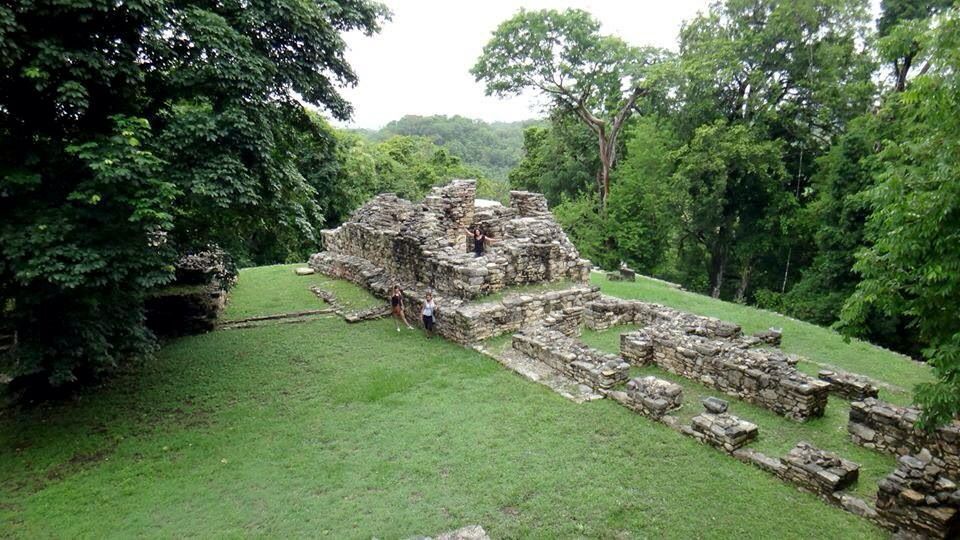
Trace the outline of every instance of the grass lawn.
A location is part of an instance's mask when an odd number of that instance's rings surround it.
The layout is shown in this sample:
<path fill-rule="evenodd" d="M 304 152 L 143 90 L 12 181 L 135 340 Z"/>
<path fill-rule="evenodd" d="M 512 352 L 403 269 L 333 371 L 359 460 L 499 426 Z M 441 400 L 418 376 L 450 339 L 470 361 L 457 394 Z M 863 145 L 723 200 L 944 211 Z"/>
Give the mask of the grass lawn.
<path fill-rule="evenodd" d="M 297 276 L 294 272 L 295 268 L 307 266 L 303 264 L 290 264 L 240 269 L 238 283 L 230 293 L 227 305 L 221 318 L 226 321 L 287 312 L 303 311 L 329 307 L 307 289 L 314 285 L 333 292 L 340 303 L 349 310 L 359 310 L 386 302 L 376 298 L 363 289 L 346 281 L 331 279 L 321 275 Z"/>
<path fill-rule="evenodd" d="M 0 536 L 36 537 L 226 536 L 398 538 L 435 533 L 473 523 L 483 525 L 493 537 L 884 538 L 885 532 L 755 469 L 606 400 L 579 405 L 514 374 L 487 357 L 441 340 L 427 340 L 415 330 L 397 333 L 389 320 L 350 325 L 330 316 L 303 323 L 219 331 L 169 342 L 153 359 L 70 402 L 0 413 Z M 296 278 L 289 266 L 243 270 L 229 308 L 233 318 L 314 308 L 318 304 L 306 287 L 314 277 Z M 760 423 L 758 415 L 737 403 L 734 411 Z M 358 292 L 349 284 L 327 283 L 347 291 Z M 791 446 L 797 433 L 784 433 Z"/>

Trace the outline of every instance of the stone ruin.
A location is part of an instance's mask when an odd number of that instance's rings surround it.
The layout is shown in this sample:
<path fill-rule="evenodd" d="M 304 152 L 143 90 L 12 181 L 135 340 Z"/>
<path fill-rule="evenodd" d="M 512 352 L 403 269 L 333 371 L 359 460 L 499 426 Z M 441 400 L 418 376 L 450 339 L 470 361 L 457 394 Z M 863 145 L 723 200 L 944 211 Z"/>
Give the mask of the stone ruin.
<path fill-rule="evenodd" d="M 514 333 L 512 344 L 513 348 L 538 360 L 577 381 L 587 385 L 596 390 L 608 390 L 627 380 L 629 365 L 617 356 L 601 352 L 583 345 L 579 340 L 570 337 L 557 330 L 537 326 Z"/>
<path fill-rule="evenodd" d="M 832 370 L 821 370 L 817 373 L 819 379 L 829 383 L 831 392 L 845 399 L 855 401 L 870 398 L 877 398 L 879 394 L 879 390 L 868 378 L 854 374 Z"/>
<path fill-rule="evenodd" d="M 907 455 L 899 457 L 897 469 L 880 482 L 877 497 L 877 514 L 884 525 L 896 531 L 899 538 L 960 538 L 960 490 L 954 480 L 944 476 L 944 462 L 923 449 L 917 456 Z"/>
<path fill-rule="evenodd" d="M 447 185 L 433 188 L 421 203 L 413 203 L 391 194 L 379 195 L 353 213 L 349 220 L 335 229 L 321 231 L 325 250 L 311 257 L 309 266 L 324 274 L 353 281 L 380 297 L 387 298 L 393 285 L 400 284 L 405 292 L 408 321 L 419 321 L 419 309 L 426 291 L 433 291 L 437 304 L 436 330 L 441 335 L 462 344 L 471 343 L 534 323 L 553 311 L 580 306 L 598 296 L 597 288 L 585 285 L 589 278 L 590 262 L 582 258 L 549 212 L 545 198 L 539 194 L 512 190 L 509 205 L 475 199 L 475 181 L 456 180 Z M 483 297 L 523 286 L 554 283 L 557 289 L 545 293 L 509 294 L 501 300 L 484 302 Z M 474 255 L 467 228 L 480 226 L 494 242 L 480 258 Z"/>
<path fill-rule="evenodd" d="M 854 484 L 858 480 L 860 466 L 856 463 L 845 459 L 832 452 L 821 450 L 806 442 L 800 442 L 782 459 L 783 467 L 779 474 L 784 479 L 799 485 L 812 492 L 827 497 Z"/>
<path fill-rule="evenodd" d="M 694 437 L 707 444 L 721 449 L 727 452 L 733 452 L 756 439 L 758 435 L 758 426 L 752 423 L 726 412 L 726 405 L 718 408 L 711 402 L 704 400 L 704 406 L 706 410 L 693 418 L 690 426 L 681 426 L 681 432 Z"/>
<path fill-rule="evenodd" d="M 652 363 L 670 372 L 692 379 L 773 411 L 789 418 L 801 421 L 822 416 L 827 405 L 829 384 L 796 370 L 796 359 L 791 359 L 778 350 L 753 348 L 764 343 L 759 336 L 744 336 L 738 326 L 711 318 L 693 315 L 650 303 L 604 298 L 588 304 L 585 318 L 587 326 L 604 327 L 624 321 L 644 326 L 640 331 L 621 334 L 621 355 L 631 364 L 641 366 Z"/>
<path fill-rule="evenodd" d="M 386 299 L 395 283 L 403 287 L 408 320 L 419 324 L 419 310 L 426 291 L 432 291 L 437 301 L 436 329 L 439 334 L 460 344 L 474 344 L 502 333 L 515 332 L 507 349 L 494 357 L 521 374 L 547 385 L 576 402 L 609 397 L 638 413 L 769 472 L 847 510 L 907 536 L 956 537 L 960 493 L 954 483 L 960 473 L 960 423 L 927 434 L 914 428 L 918 412 L 876 401 L 877 388 L 862 376 L 823 370 L 818 380 L 795 369 L 797 360 L 767 346 L 778 347 L 783 334 L 774 328 L 748 337 L 736 324 L 674 310 L 660 305 L 601 296 L 598 289 L 588 284 L 590 267 L 553 219 L 541 194 L 511 191 L 509 205 L 475 199 L 475 183 L 461 180 L 433 189 L 421 203 L 412 203 L 389 193 L 378 196 L 356 211 L 344 225 L 322 233 L 326 250 L 311 257 L 310 268 L 329 276 L 349 280 Z M 899 467 L 879 485 L 876 507 L 843 491 L 859 476 L 859 465 L 803 442 L 781 458 L 765 455 L 747 446 L 758 437 L 758 426 L 727 412 L 727 402 L 716 398 L 703 399 L 704 410 L 685 425 L 671 413 L 683 405 L 683 387 L 652 376 L 629 378 L 630 367 L 652 364 L 798 421 L 823 416 L 829 391 L 853 401 L 848 428 L 854 440 L 870 448 L 902 454 Z M 642 329 L 621 334 L 620 357 L 592 349 L 579 340 L 581 326 L 601 331 L 619 325 L 637 325 Z M 495 242 L 482 257 L 475 257 L 465 228 L 480 225 Z M 555 385 L 547 380 L 564 379 Z"/>
<path fill-rule="evenodd" d="M 903 456 L 920 452 L 926 450 L 941 461 L 944 472 L 954 479 L 960 480 L 960 421 L 955 421 L 930 432 L 925 431 L 915 426 L 920 414 L 918 409 L 893 405 L 873 398 L 852 402 L 849 415 L 848 430 L 854 442 L 866 447 Z"/>

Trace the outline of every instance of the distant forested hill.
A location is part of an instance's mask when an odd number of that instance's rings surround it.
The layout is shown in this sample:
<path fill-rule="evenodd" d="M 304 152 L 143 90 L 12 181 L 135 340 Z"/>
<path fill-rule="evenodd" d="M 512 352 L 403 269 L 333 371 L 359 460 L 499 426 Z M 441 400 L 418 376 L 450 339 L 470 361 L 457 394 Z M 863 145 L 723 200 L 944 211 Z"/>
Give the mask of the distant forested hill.
<path fill-rule="evenodd" d="M 429 138 L 436 144 L 445 148 L 452 154 L 461 158 L 465 165 L 477 167 L 487 173 L 493 179 L 506 181 L 508 172 L 522 159 L 523 129 L 543 121 L 533 120 L 506 123 L 502 122 L 489 123 L 460 116 L 422 116 L 408 115 L 389 123 L 380 130 L 356 130 L 357 133 L 376 141 L 381 141 L 396 135 L 420 136 Z"/>

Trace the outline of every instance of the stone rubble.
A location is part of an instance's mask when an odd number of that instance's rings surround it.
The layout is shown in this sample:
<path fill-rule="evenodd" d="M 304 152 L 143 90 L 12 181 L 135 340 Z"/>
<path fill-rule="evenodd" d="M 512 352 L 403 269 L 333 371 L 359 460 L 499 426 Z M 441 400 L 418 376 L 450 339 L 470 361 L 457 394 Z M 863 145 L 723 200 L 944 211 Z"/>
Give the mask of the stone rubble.
<path fill-rule="evenodd" d="M 818 373 L 818 378 L 826 382 L 830 383 L 830 392 L 843 398 L 854 401 L 863 400 L 869 398 L 877 398 L 879 394 L 878 388 L 874 385 L 865 377 L 850 373 L 840 371 L 828 370 L 820 370 Z"/>
<path fill-rule="evenodd" d="M 610 397 L 621 403 L 628 408 L 646 416 L 659 419 L 669 412 L 678 408 L 683 404 L 682 387 L 677 384 L 651 376 L 630 379 L 627 383 L 625 391 L 613 391 L 609 393 Z"/>
<path fill-rule="evenodd" d="M 692 418 L 691 425 L 682 427 L 682 432 L 692 436 L 705 443 L 728 452 L 732 452 L 755 440 L 758 434 L 758 426 L 728 413 L 714 414 L 706 411 Z"/>
<path fill-rule="evenodd" d="M 945 474 L 960 481 L 960 421 L 955 421 L 929 433 L 915 426 L 920 414 L 918 409 L 893 405 L 873 398 L 868 398 L 864 400 L 852 402 L 849 416 L 848 430 L 853 441 L 863 446 L 903 456 L 921 451 L 925 449 L 942 461 Z"/>
<path fill-rule="evenodd" d="M 810 491 L 829 498 L 836 492 L 847 488 L 858 480 L 860 465 L 842 458 L 834 453 L 819 449 L 807 442 L 799 442 L 782 460 L 784 466 L 780 472 L 781 477 Z"/>
<path fill-rule="evenodd" d="M 879 483 L 877 495 L 877 513 L 887 526 L 894 529 L 900 538 L 957 538 L 960 534 L 960 491 L 955 481 L 943 475 L 945 463 L 924 449 L 917 455 L 904 455 L 899 458 L 897 468 Z"/>

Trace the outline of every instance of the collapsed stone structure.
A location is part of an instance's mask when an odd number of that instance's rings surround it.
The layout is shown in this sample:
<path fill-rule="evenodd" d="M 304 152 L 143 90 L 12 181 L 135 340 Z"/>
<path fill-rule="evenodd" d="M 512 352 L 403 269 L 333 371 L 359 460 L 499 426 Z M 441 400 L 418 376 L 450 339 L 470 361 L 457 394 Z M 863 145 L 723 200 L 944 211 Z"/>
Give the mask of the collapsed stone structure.
<path fill-rule="evenodd" d="M 956 480 L 960 480 L 960 421 L 955 421 L 930 432 L 915 427 L 920 414 L 918 409 L 893 405 L 873 398 L 868 399 L 852 402 L 849 415 L 848 430 L 854 442 L 867 447 L 903 456 L 920 452 L 926 450 L 943 462 L 942 467 L 945 473 Z"/>
<path fill-rule="evenodd" d="M 846 399 L 853 400 L 861 400 L 869 398 L 877 398 L 879 394 L 879 390 L 870 380 L 865 377 L 840 371 L 832 370 L 820 370 L 818 373 L 818 378 L 826 382 L 830 383 L 830 392 Z"/>
<path fill-rule="evenodd" d="M 416 204 L 391 194 L 381 194 L 357 210 L 348 221 L 335 229 L 321 232 L 326 250 L 311 257 L 310 266 L 321 273 L 350 280 L 385 298 L 394 284 L 401 284 L 406 292 L 410 319 L 415 320 L 425 292 L 432 290 L 439 305 L 436 330 L 439 334 L 460 343 L 470 343 L 508 331 L 515 331 L 553 311 L 579 306 L 599 296 L 596 289 L 585 285 L 589 277 L 590 262 L 581 257 L 547 209 L 543 195 L 519 191 L 511 192 L 510 206 L 475 199 L 475 181 L 456 180 L 445 186 L 433 188 L 421 203 Z M 556 283 L 556 291 L 508 295 L 501 301 L 488 302 L 474 301 L 509 288 L 546 283 Z M 480 226 L 496 242 L 479 257 L 474 255 L 467 228 Z"/>
<path fill-rule="evenodd" d="M 779 474 L 785 479 L 797 484 L 812 492 L 828 497 L 839 491 L 848 487 L 858 480 L 860 466 L 856 463 L 845 459 L 832 452 L 822 450 L 806 442 L 800 441 L 782 460 L 783 466 Z"/>
<path fill-rule="evenodd" d="M 432 291 L 437 301 L 436 332 L 465 345 L 507 332 L 515 332 L 508 349 L 497 359 L 534 380 L 564 379 L 552 388 L 579 402 L 610 397 L 628 408 L 815 493 L 846 510 L 902 532 L 939 537 L 956 536 L 959 493 L 953 483 L 960 468 L 960 426 L 947 426 L 928 436 L 912 428 L 917 413 L 877 402 L 875 386 L 853 374 L 821 373 L 822 381 L 796 370 L 797 360 L 765 346 L 780 346 L 781 331 L 774 329 L 747 336 L 738 325 L 643 302 L 604 297 L 588 283 L 590 262 L 582 259 L 550 214 L 542 195 L 512 191 L 509 206 L 475 199 L 475 184 L 468 180 L 433 189 L 421 204 L 382 194 L 356 211 L 348 222 L 323 234 L 326 250 L 311 257 L 310 266 L 320 273 L 352 281 L 386 300 L 394 284 L 403 286 L 408 320 L 419 321 L 419 309 L 426 291 Z M 920 452 L 920 458 L 901 458 L 901 466 L 881 484 L 876 507 L 843 491 L 858 478 L 859 465 L 803 442 L 781 458 L 767 456 L 746 446 L 758 437 L 758 426 L 727 411 L 727 403 L 714 397 L 703 400 L 704 410 L 687 425 L 670 413 L 683 405 L 682 386 L 651 376 L 628 379 L 630 366 L 651 364 L 798 420 L 823 416 L 829 391 L 850 399 L 866 399 L 852 404 L 849 428 L 854 440 L 872 448 L 904 454 Z M 628 324 L 643 328 L 621 335 L 621 357 L 591 349 L 578 340 L 581 325 L 597 331 Z M 465 229 L 476 224 L 497 241 L 483 256 L 475 258 Z"/>
<path fill-rule="evenodd" d="M 957 538 L 960 534 L 960 491 L 955 481 L 943 475 L 944 462 L 925 450 L 915 456 L 907 455 L 899 457 L 897 469 L 880 482 L 877 497 L 877 513 L 886 526 L 894 529 L 900 538 Z"/>
<path fill-rule="evenodd" d="M 645 326 L 641 330 L 621 335 L 621 355 L 632 364 L 640 366 L 652 363 L 666 370 L 700 382 L 764 407 L 789 418 L 801 421 L 822 416 L 827 404 L 829 385 L 797 370 L 795 361 L 777 350 L 752 348 L 762 343 L 759 337 L 744 337 L 739 326 L 714 319 L 681 312 L 655 304 L 604 298 L 587 305 L 585 320 L 588 327 L 603 328 L 626 322 Z"/>
<path fill-rule="evenodd" d="M 536 326 L 514 334 L 512 344 L 513 348 L 535 358 L 572 378 L 597 390 L 608 390 L 627 380 L 629 365 L 614 355 L 604 353 L 588 347 L 559 331 L 540 326 Z"/>

